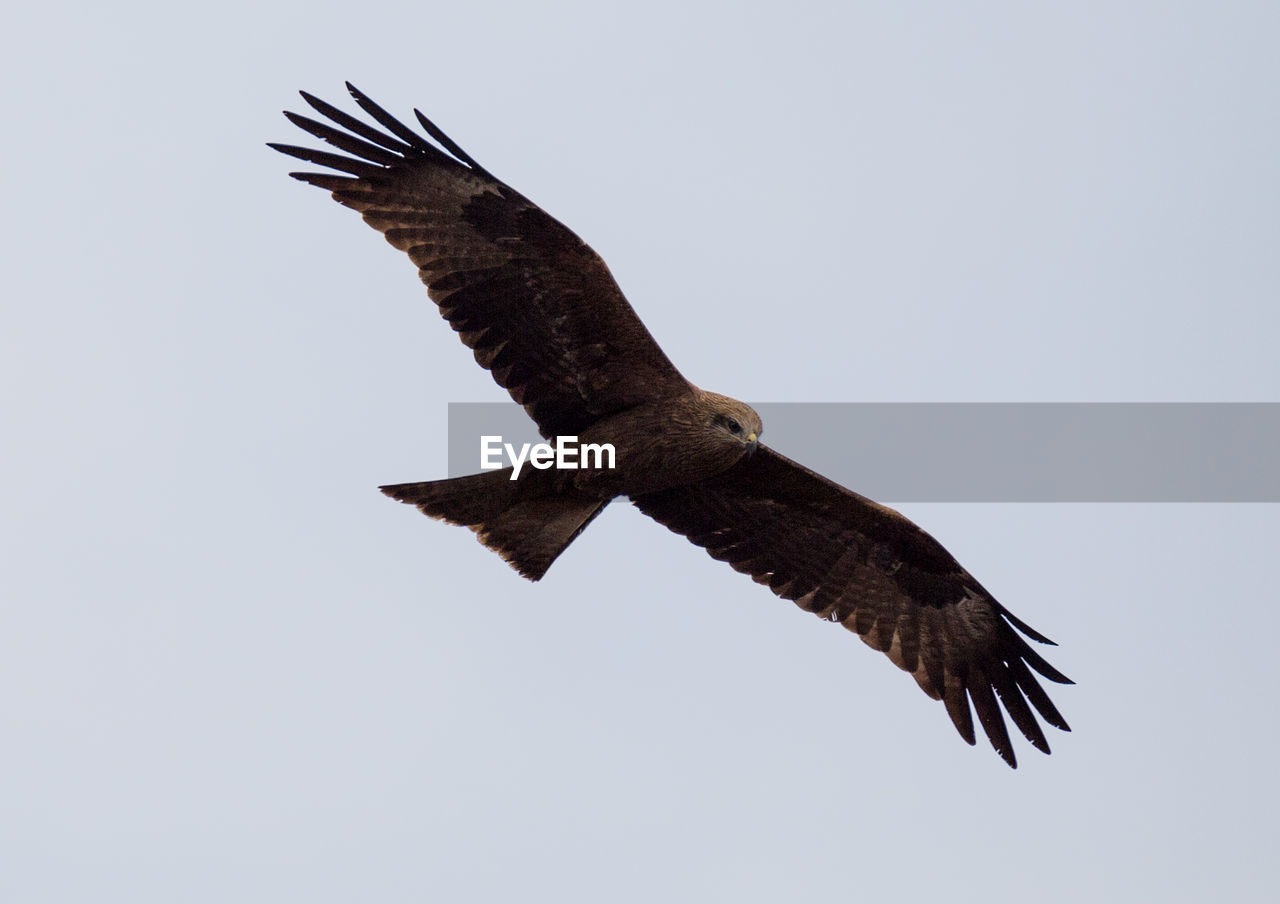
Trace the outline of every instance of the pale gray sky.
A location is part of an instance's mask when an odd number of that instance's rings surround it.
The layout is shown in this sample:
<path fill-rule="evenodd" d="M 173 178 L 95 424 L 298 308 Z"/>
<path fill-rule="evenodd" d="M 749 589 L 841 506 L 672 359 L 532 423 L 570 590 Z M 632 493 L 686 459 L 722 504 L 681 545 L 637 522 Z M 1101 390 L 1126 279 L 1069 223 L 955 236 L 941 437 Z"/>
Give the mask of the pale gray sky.
<path fill-rule="evenodd" d="M 446 403 L 503 397 L 435 313 L 408 262 L 349 212 L 285 175 L 292 165 L 262 143 L 299 139 L 279 110 L 300 108 L 299 87 L 342 105 L 348 78 L 397 115 L 419 106 L 489 168 L 590 241 L 673 360 L 700 386 L 759 401 L 1279 401 L 1280 9 L 1270 3 L 979 3 L 727 4 L 240 4 L 196 10 L 164 4 L 30 4 L 7 13 L 1 359 L 5 434 L 0 501 L 0 899 L 16 902 L 662 901 L 1037 900 L 1269 901 L 1280 878 L 1276 861 L 1275 553 L 1280 511 L 1271 505 L 903 505 L 1015 613 L 1060 642 L 1051 660 L 1080 683 L 1054 695 L 1073 728 L 1045 758 L 1021 743 L 1019 771 L 958 740 L 941 707 L 850 634 L 799 611 L 623 505 L 612 506 L 537 585 L 524 582 L 470 536 L 382 498 L 377 484 L 444 476 Z"/>

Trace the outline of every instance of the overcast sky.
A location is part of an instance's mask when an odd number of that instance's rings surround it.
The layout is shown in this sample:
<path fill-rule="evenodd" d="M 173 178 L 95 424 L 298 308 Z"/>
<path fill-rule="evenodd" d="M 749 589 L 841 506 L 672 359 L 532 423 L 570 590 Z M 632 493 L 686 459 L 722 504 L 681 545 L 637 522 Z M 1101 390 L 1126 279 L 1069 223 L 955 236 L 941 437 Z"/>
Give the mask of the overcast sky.
<path fill-rule="evenodd" d="M 302 88 L 347 108 L 345 78 L 401 116 L 417 105 L 486 166 L 591 242 L 671 358 L 698 385 L 757 401 L 1280 401 L 1280 54 L 1280 8 L 1272 3 L 899 3 L 733 4 L 229 3 L 196 8 L 163 4 L 25 4 L 6 13 L 0 359 L 4 433 L 0 492 L 0 900 L 16 902 L 612 902 L 1270 900 L 1277 886 L 1276 505 L 902 504 L 1015 614 L 1060 642 L 1050 659 L 1079 683 L 1053 695 L 1075 731 L 1053 734 L 1050 758 L 1018 742 L 1019 770 L 958 739 L 942 707 L 853 636 L 782 601 L 623 504 L 612 505 L 537 584 L 526 583 L 466 531 L 433 522 L 377 494 L 376 485 L 444 476 L 446 404 L 504 398 L 433 310 L 411 264 L 348 211 L 285 175 L 294 166 L 263 143 L 304 138 L 280 116 Z"/>

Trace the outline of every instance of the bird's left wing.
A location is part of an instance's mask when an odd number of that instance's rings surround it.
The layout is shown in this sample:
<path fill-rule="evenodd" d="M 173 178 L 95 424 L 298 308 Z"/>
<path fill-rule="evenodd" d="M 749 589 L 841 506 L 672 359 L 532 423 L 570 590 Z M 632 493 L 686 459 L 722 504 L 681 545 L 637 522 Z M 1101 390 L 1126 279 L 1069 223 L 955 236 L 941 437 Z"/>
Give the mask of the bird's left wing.
<path fill-rule="evenodd" d="M 1000 704 L 1033 746 L 1048 754 L 1050 748 L 1034 713 L 1056 728 L 1070 729 L 1031 671 L 1058 683 L 1072 683 L 1038 654 L 1018 632 L 1042 643 L 1052 643 L 1003 608 L 935 539 L 899 513 L 848 490 L 763 446 L 715 479 L 638 496 L 632 500 L 638 509 L 783 597 L 825 619 L 841 623 L 911 674 L 930 697 L 942 700 L 957 730 L 970 745 L 975 742 L 970 702 L 996 752 L 1012 766 L 1017 765 Z"/>

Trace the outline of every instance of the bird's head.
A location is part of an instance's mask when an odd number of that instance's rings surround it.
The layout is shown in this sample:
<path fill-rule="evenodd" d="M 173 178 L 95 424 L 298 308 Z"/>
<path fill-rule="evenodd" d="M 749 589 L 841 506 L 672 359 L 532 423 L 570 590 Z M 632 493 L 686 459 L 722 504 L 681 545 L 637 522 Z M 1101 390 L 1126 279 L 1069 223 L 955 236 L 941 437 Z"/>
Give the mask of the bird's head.
<path fill-rule="evenodd" d="M 705 419 L 704 424 L 712 436 L 720 443 L 740 449 L 740 454 L 751 454 L 757 448 L 759 437 L 763 429 L 762 422 L 757 412 L 743 402 L 714 393 L 703 392 L 702 399 Z"/>

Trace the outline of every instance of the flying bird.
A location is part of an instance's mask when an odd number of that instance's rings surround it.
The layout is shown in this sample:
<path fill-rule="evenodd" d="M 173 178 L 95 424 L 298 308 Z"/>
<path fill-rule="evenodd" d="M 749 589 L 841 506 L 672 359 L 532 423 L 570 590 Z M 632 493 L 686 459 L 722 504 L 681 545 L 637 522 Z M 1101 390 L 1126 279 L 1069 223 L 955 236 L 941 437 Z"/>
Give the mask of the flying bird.
<path fill-rule="evenodd" d="M 964 741 L 975 744 L 973 712 L 1000 757 L 1017 767 L 1004 712 L 1036 749 L 1050 751 L 1040 720 L 1067 732 L 1069 727 L 1036 678 L 1072 683 L 1026 642 L 1053 643 L 1008 611 L 931 536 L 902 515 L 825 478 L 760 443 L 761 419 L 748 404 L 695 387 L 672 364 L 628 303 L 602 259 L 569 229 L 485 169 L 419 111 L 413 111 L 424 135 L 402 123 L 348 83 L 349 93 L 374 125 L 302 91 L 301 96 L 327 123 L 286 111 L 289 121 L 342 153 L 274 143 L 270 147 L 335 173 L 295 172 L 292 177 L 327 190 L 411 258 L 432 299 L 479 363 L 527 412 L 545 438 L 577 436 L 580 442 L 614 446 L 614 468 L 556 469 L 493 470 L 451 479 L 384 486 L 380 490 L 436 519 L 467 527 L 525 577 L 536 580 L 613 499 L 625 496 L 642 512 L 801 608 L 843 625 L 908 673 L 930 697 L 940 700 Z"/>

